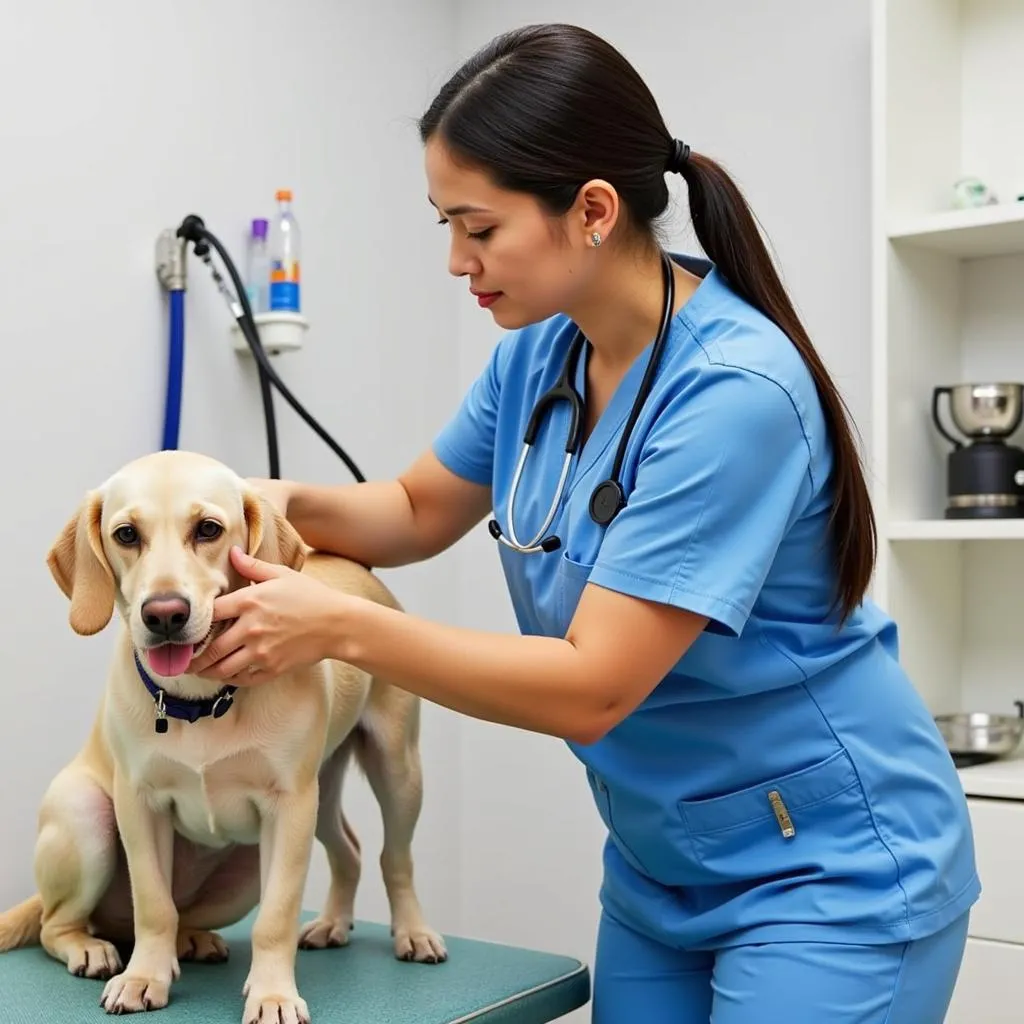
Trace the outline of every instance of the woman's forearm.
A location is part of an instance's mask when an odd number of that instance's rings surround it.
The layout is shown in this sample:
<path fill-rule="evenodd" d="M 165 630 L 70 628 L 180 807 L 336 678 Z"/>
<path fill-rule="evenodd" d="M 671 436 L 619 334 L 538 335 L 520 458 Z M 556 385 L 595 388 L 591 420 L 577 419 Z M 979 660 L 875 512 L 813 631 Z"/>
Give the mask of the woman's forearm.
<path fill-rule="evenodd" d="M 396 480 L 331 486 L 291 483 L 286 515 L 309 546 L 334 553 L 372 567 L 396 567 L 428 559 L 447 549 L 484 517 L 491 504 L 490 487 L 464 480 L 446 468 L 429 449 Z"/>
<path fill-rule="evenodd" d="M 306 543 L 312 547 L 346 557 L 367 566 L 392 567 L 411 563 L 423 558 L 411 502 L 403 486 L 397 481 L 373 481 L 337 486 L 296 483 L 288 500 L 287 517 Z"/>
<path fill-rule="evenodd" d="M 342 638 L 332 656 L 394 681 L 428 701 L 476 718 L 584 743 L 596 741 L 610 722 L 611 709 L 586 668 L 582 656 L 569 640 L 536 636 L 512 636 L 443 625 L 362 600 L 341 601 L 336 635 Z"/>

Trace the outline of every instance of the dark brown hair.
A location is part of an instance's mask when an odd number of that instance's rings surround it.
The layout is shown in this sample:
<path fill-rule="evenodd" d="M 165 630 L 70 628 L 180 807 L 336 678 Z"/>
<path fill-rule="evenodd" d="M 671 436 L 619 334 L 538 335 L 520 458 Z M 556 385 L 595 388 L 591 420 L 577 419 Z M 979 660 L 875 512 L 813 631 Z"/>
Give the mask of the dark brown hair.
<path fill-rule="evenodd" d="M 665 173 L 677 169 L 687 183 L 690 215 L 698 242 L 732 289 L 774 322 L 791 339 L 812 373 L 835 447 L 833 505 L 830 520 L 838 578 L 836 599 L 844 619 L 859 605 L 873 572 L 877 539 L 870 497 L 844 402 L 812 344 L 786 292 L 741 191 L 718 162 L 690 150 L 683 160 L 648 88 L 633 67 L 614 47 L 585 29 L 561 23 L 526 26 L 501 34 L 466 61 L 445 84 L 418 122 L 424 144 L 437 133 L 458 158 L 485 169 L 499 187 L 534 195 L 553 216 L 569 210 L 584 183 L 597 176 L 609 182 L 618 192 L 632 227 L 651 237 L 655 221 L 666 209 L 670 199 Z"/>

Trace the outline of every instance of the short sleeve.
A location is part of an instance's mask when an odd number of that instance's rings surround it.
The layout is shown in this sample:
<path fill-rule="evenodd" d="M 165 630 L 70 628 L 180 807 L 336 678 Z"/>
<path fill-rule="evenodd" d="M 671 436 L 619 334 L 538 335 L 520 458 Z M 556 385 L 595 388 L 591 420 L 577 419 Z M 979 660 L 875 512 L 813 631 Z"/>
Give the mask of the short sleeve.
<path fill-rule="evenodd" d="M 784 535 L 810 493 L 810 447 L 799 415 L 787 390 L 766 376 L 739 368 L 716 366 L 702 370 L 698 384 L 686 387 L 666 403 L 644 441 L 632 489 L 627 491 L 627 504 L 608 527 L 589 579 L 591 583 L 709 616 L 713 631 L 739 636 L 767 576 Z"/>
<path fill-rule="evenodd" d="M 504 339 L 494 349 L 485 366 L 469 388 L 456 412 L 435 438 L 433 445 L 434 454 L 452 472 L 474 483 L 488 485 L 492 482 L 493 459 L 499 399 L 501 387 L 501 370 L 505 359 L 506 343 Z"/>

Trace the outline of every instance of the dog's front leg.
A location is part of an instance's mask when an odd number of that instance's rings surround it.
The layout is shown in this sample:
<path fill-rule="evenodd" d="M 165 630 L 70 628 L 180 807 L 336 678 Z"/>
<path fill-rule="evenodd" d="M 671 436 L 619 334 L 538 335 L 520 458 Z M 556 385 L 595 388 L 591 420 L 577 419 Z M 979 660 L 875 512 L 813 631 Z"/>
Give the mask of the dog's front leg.
<path fill-rule="evenodd" d="M 170 984 L 179 977 L 176 943 L 178 916 L 171 890 L 174 831 L 170 817 L 154 808 L 145 793 L 136 788 L 123 772 L 116 771 L 114 781 L 114 809 L 130 877 L 134 914 L 134 948 L 125 970 L 109 980 L 100 1003 L 109 1014 L 158 1009 L 168 1005 Z"/>
<path fill-rule="evenodd" d="M 244 991 L 246 999 L 242 1024 L 253 1024 L 261 1018 L 286 1024 L 309 1024 L 310 1019 L 307 1005 L 298 992 L 295 979 L 295 967 L 301 906 L 311 853 L 318 808 L 318 784 L 315 776 L 298 790 L 279 795 L 262 823 L 260 843 L 261 874 L 264 881 L 260 908 L 252 930 L 252 963 Z"/>

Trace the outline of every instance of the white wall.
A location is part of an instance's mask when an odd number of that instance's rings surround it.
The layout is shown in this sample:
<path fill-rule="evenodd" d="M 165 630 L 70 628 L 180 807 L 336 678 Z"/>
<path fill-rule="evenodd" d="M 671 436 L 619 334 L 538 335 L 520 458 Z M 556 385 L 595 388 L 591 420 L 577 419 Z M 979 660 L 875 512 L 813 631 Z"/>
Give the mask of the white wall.
<path fill-rule="evenodd" d="M 285 6 L 265 0 L 185 0 L 169 5 L 110 0 L 99 6 L 48 0 L 26 6 L 4 0 L 5 56 L 0 65 L 0 90 L 8 99 L 0 177 L 3 206 L 0 276 L 4 283 L 4 372 L 0 374 L 0 460 L 4 475 L 0 525 L 5 547 L 1 632 L 3 656 L 0 750 L 0 907 L 30 892 L 35 811 L 44 786 L 85 736 L 102 682 L 114 629 L 91 639 L 76 637 L 67 624 L 67 605 L 43 563 L 47 548 L 86 490 L 125 461 L 161 445 L 167 318 L 153 268 L 157 233 L 196 211 L 230 248 L 241 270 L 247 221 L 270 210 L 277 187 L 292 187 L 304 237 L 305 309 L 311 322 L 307 350 L 276 361 L 284 380 L 370 477 L 394 474 L 437 428 L 455 399 L 454 286 L 446 273 L 444 240 L 425 199 L 421 148 L 414 128 L 452 46 L 453 11 L 408 0 L 312 0 Z M 267 465 L 255 369 L 229 347 L 230 314 L 201 261 L 189 263 L 186 382 L 181 445 L 221 456 L 243 474 L 266 475 Z M 459 887 L 457 719 L 428 707 L 423 728 L 428 791 L 418 843 L 421 897 L 438 927 L 458 927 Z M 278 398 L 283 474 L 322 480 L 350 480 L 344 467 Z M 369 850 L 359 911 L 374 918 L 387 913 L 376 868 L 380 820 L 361 777 L 352 785 L 352 814 Z M 444 617 L 453 606 L 450 570 L 444 560 L 393 580 L 409 609 Z M 318 904 L 325 877 L 323 853 L 317 848 L 309 899 Z"/>
<path fill-rule="evenodd" d="M 0 768 L 18 784 L 0 786 L 0 906 L 21 897 L 30 887 L 35 807 L 48 779 L 84 736 L 100 688 L 111 637 L 78 639 L 66 625 L 66 605 L 42 562 L 48 545 L 84 490 L 125 460 L 160 445 L 166 323 L 152 265 L 155 235 L 195 210 L 241 259 L 244 223 L 269 209 L 275 187 L 292 186 L 304 232 L 306 308 L 313 325 L 306 351 L 277 362 L 290 386 L 372 477 L 395 473 L 427 442 L 486 358 L 497 332 L 445 271 L 445 237 L 429 213 L 413 120 L 458 59 L 513 22 L 579 20 L 614 41 L 648 78 L 677 136 L 726 162 L 743 185 L 774 245 L 792 292 L 868 438 L 868 3 L 658 0 L 636 5 L 576 0 L 423 4 L 414 0 L 296 4 L 186 0 L 170 7 L 108 0 L 100 17 L 58 0 L 18 6 L 3 0 L 8 45 L 0 83 L 8 98 L 0 190 L 5 195 L 0 271 L 5 287 L 7 371 L 0 376 L 0 451 L 5 473 L 0 531 L 7 541 L 2 624 L 5 715 L 0 715 Z M 592 958 L 601 834 L 580 769 L 559 742 L 471 722 L 428 708 L 425 715 L 426 805 L 417 843 L 420 889 L 434 923 L 443 928 Z M 190 259 L 187 374 L 182 445 L 210 451 L 250 475 L 267 471 L 255 373 L 228 348 L 228 313 L 201 263 Z M 483 628 L 514 630 L 492 542 L 483 528 L 436 564 L 389 575 L 410 610 Z M 345 480 L 345 469 L 279 399 L 284 475 Z M 360 781 L 348 802 L 369 850 L 359 913 L 380 919 L 386 913 L 374 863 L 380 835 L 376 811 Z M 323 859 L 318 849 L 309 893 L 314 904 L 324 889 Z M 684 212 L 674 223 L 677 245 L 690 246 Z"/>
<path fill-rule="evenodd" d="M 658 99 L 671 130 L 698 150 L 719 158 L 737 177 L 772 243 L 794 299 L 853 412 L 866 447 L 869 440 L 869 5 L 865 2 L 825 4 L 817 0 L 735 0 L 719 5 L 686 0 L 649 0 L 641 5 L 583 0 L 520 0 L 511 8 L 496 0 L 466 0 L 459 9 L 459 53 L 467 54 L 502 29 L 534 20 L 580 22 L 607 37 L 637 65 Z M 461 727 L 464 766 L 461 806 L 463 837 L 463 923 L 472 931 L 592 958 L 602 833 L 580 766 L 560 743 L 475 722 Z M 460 550 L 460 608 L 464 622 L 488 629 L 515 629 L 492 540 L 482 529 Z M 461 375 L 465 387 L 481 367 L 497 334 L 487 314 L 465 302 L 460 313 Z M 682 210 L 672 221 L 674 246 L 691 247 L 683 194 L 675 184 Z"/>

